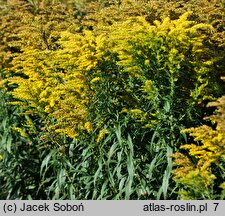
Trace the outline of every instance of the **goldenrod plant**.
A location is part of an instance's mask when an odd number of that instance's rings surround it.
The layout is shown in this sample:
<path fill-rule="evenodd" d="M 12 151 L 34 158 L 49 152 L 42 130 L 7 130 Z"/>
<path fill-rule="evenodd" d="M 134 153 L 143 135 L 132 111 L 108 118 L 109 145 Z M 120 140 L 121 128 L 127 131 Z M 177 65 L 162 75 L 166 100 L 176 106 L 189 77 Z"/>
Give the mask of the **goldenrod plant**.
<path fill-rule="evenodd" d="M 182 153 L 178 152 L 173 155 L 174 159 L 174 164 L 178 166 L 173 172 L 175 174 L 174 179 L 178 184 L 182 185 L 180 190 L 179 195 L 181 199 L 224 199 L 224 167 L 225 151 L 224 147 L 225 139 L 225 97 L 223 96 L 216 101 L 209 103 L 208 106 L 212 106 L 217 108 L 215 114 L 207 118 L 212 122 L 212 126 L 203 125 L 199 127 L 194 128 L 186 129 L 181 132 L 186 133 L 190 133 L 194 140 L 192 144 L 181 145 L 180 149 L 183 150 L 183 149 L 187 151 L 187 153 Z"/>
<path fill-rule="evenodd" d="M 223 73 L 224 58 L 223 27 L 224 17 L 222 4 L 217 0 L 213 0 L 212 6 L 206 1 L 202 8 L 206 10 L 210 9 L 210 13 L 201 13 L 199 1 L 190 2 L 185 1 L 103 0 L 99 1 L 85 0 L 16 0 L 0 1 L 0 31 L 0 74 L 1 100 L 0 129 L 0 182 L 2 190 L 0 196 L 4 199 L 180 199 L 186 196 L 177 194 L 181 190 L 190 198 L 198 198 L 202 193 L 201 199 L 216 198 L 213 194 L 223 197 L 223 172 L 222 165 L 207 153 L 214 150 L 197 149 L 202 146 L 183 144 L 192 142 L 192 137 L 180 131 L 191 131 L 195 137 L 204 136 L 197 140 L 208 145 L 212 136 L 218 137 L 211 141 L 220 144 L 222 138 L 218 128 L 207 126 L 192 130 L 207 122 L 202 117 L 212 115 L 213 108 L 206 107 L 206 103 L 215 101 L 225 93 L 220 77 Z M 190 185 L 189 176 L 195 186 L 203 185 L 206 193 L 196 192 Z M 187 165 L 176 169 L 171 159 L 172 153 L 176 159 Z M 190 152 L 188 158 L 179 147 L 184 145 Z M 219 123 L 218 114 L 210 119 Z M 218 157 L 222 157 L 222 152 L 216 147 Z M 215 105 L 222 108 L 223 99 Z M 203 151 L 207 158 L 198 157 Z M 172 178 L 173 168 L 176 178 Z M 215 186 L 215 177 L 219 183 Z"/>

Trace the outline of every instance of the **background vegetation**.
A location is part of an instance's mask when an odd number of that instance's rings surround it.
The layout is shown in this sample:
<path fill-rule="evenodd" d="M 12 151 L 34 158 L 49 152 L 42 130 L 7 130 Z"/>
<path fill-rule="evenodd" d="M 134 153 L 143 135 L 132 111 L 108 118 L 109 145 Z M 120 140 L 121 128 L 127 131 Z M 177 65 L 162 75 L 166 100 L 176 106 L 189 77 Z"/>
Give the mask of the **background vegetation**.
<path fill-rule="evenodd" d="M 47 0 L 0 0 L 0 170 L 0 199 L 225 199 L 225 175 L 224 171 L 225 155 L 225 86 L 222 79 L 225 75 L 224 69 L 225 55 L 225 2 L 221 0 L 162 0 Z"/>

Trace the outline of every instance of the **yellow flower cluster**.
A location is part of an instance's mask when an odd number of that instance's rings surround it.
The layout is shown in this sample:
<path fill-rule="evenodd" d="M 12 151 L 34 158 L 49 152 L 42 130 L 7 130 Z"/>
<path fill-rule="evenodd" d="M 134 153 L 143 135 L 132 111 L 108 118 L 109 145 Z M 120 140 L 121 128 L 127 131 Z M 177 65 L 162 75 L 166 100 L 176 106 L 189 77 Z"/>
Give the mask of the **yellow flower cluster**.
<path fill-rule="evenodd" d="M 208 104 L 211 106 L 218 106 L 217 114 L 210 117 L 209 118 L 217 124 L 216 129 L 214 129 L 208 126 L 204 125 L 196 128 L 192 128 L 181 131 L 187 133 L 188 132 L 194 139 L 197 143 L 201 143 L 201 145 L 193 144 L 189 144 L 183 145 L 179 148 L 189 150 L 189 155 L 195 158 L 196 162 L 191 161 L 188 157 L 181 153 L 177 153 L 173 155 L 174 160 L 174 164 L 179 166 L 173 171 L 175 175 L 174 179 L 179 183 L 183 184 L 183 185 L 196 193 L 200 193 L 201 190 L 204 189 L 205 193 L 209 193 L 214 184 L 214 180 L 216 179 L 216 174 L 211 167 L 216 166 L 220 169 L 222 165 L 221 163 L 225 161 L 225 117 L 225 97 L 222 97 L 216 102 Z M 187 199 L 195 198 L 197 197 L 191 197 L 191 195 L 186 191 L 185 195 Z M 219 187 L 224 188 L 224 183 Z"/>
<path fill-rule="evenodd" d="M 101 129 L 99 132 L 97 140 L 97 143 L 100 143 L 103 139 L 105 136 L 105 135 L 109 134 L 109 131 L 108 130 L 104 128 L 105 129 Z"/>
<path fill-rule="evenodd" d="M 172 21 L 168 17 L 161 22 L 156 21 L 154 25 L 150 25 L 143 17 L 139 17 L 131 18 L 108 27 L 102 32 L 89 31 L 85 30 L 81 33 L 66 31 L 60 31 L 57 42 L 58 49 L 46 49 L 34 47 L 28 44 L 24 47 L 23 54 L 14 58 L 13 63 L 13 70 L 16 72 L 22 72 L 26 77 L 15 76 L 9 79 L 10 84 L 16 84 L 18 87 L 13 90 L 12 94 L 17 100 L 14 104 L 18 104 L 24 108 L 27 113 L 31 113 L 56 119 L 51 128 L 60 133 L 73 137 L 78 136 L 81 131 L 85 130 L 90 133 L 92 129 L 88 119 L 89 115 L 88 110 L 88 106 L 94 91 L 90 84 L 97 84 L 100 82 L 104 82 L 104 78 L 99 78 L 97 70 L 101 73 L 107 73 L 107 66 L 102 72 L 99 65 L 103 61 L 108 62 L 111 56 L 117 56 L 116 65 L 121 67 L 124 72 L 128 72 L 130 77 L 134 77 L 143 81 L 142 92 L 147 95 L 146 99 L 153 100 L 158 91 L 153 82 L 142 74 L 141 66 L 152 67 L 151 51 L 156 57 L 154 64 L 157 64 L 158 71 L 163 70 L 174 74 L 174 81 L 179 77 L 180 62 L 183 61 L 184 54 L 191 47 L 196 50 L 201 49 L 203 37 L 200 37 L 197 32 L 198 28 L 207 28 L 207 26 L 201 25 L 196 26 L 193 22 L 186 20 L 190 13 L 186 13 L 177 20 Z M 145 122 L 146 113 L 139 109 L 133 108 L 129 109 L 129 113 L 135 118 Z M 143 64 L 136 63 L 140 55 L 143 60 Z M 118 105 L 120 99 L 116 98 L 114 104 Z M 168 57 L 168 61 L 163 60 L 166 53 Z M 101 140 L 103 132 L 101 132 L 98 140 Z M 180 49 L 176 48 L 178 40 Z M 148 122 L 148 127 L 153 122 Z"/>

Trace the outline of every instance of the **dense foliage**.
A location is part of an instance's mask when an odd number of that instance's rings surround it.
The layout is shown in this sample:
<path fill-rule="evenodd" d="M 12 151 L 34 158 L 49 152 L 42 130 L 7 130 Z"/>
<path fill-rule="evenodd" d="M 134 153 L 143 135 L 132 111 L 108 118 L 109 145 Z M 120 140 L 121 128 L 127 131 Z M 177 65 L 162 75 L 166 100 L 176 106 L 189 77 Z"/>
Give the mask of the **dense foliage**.
<path fill-rule="evenodd" d="M 0 98 L 0 169 L 1 199 L 223 199 L 225 195 L 224 171 L 225 113 L 224 104 L 225 86 L 221 78 L 224 74 L 225 43 L 224 39 L 225 9 L 223 1 L 217 0 L 209 1 L 188 1 L 104 0 L 98 1 L 80 0 L 15 0 L 5 1 L 1 0 L 0 45 Z"/>
<path fill-rule="evenodd" d="M 209 117 L 210 120 L 215 124 L 216 124 L 215 128 L 205 125 L 196 128 L 192 128 L 184 130 L 183 132 L 189 132 L 194 137 L 194 141 L 199 142 L 199 144 L 190 144 L 182 145 L 180 148 L 189 150 L 189 157 L 182 153 L 175 153 L 173 156 L 175 159 L 174 163 L 180 167 L 174 170 L 175 176 L 175 180 L 183 185 L 182 189 L 180 193 L 181 198 L 186 199 L 224 199 L 225 192 L 224 171 L 224 155 L 225 133 L 225 97 L 223 96 L 216 101 L 209 103 L 209 106 L 216 106 L 217 110 L 216 114 Z"/>

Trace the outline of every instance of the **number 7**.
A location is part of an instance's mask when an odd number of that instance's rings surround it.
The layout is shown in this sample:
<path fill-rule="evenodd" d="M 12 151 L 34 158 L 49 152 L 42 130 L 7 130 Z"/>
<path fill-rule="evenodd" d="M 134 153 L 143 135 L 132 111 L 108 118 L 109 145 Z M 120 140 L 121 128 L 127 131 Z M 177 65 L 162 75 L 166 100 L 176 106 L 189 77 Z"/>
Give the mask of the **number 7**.
<path fill-rule="evenodd" d="M 216 211 L 219 204 L 220 203 L 213 203 L 215 206 L 214 211 Z"/>

